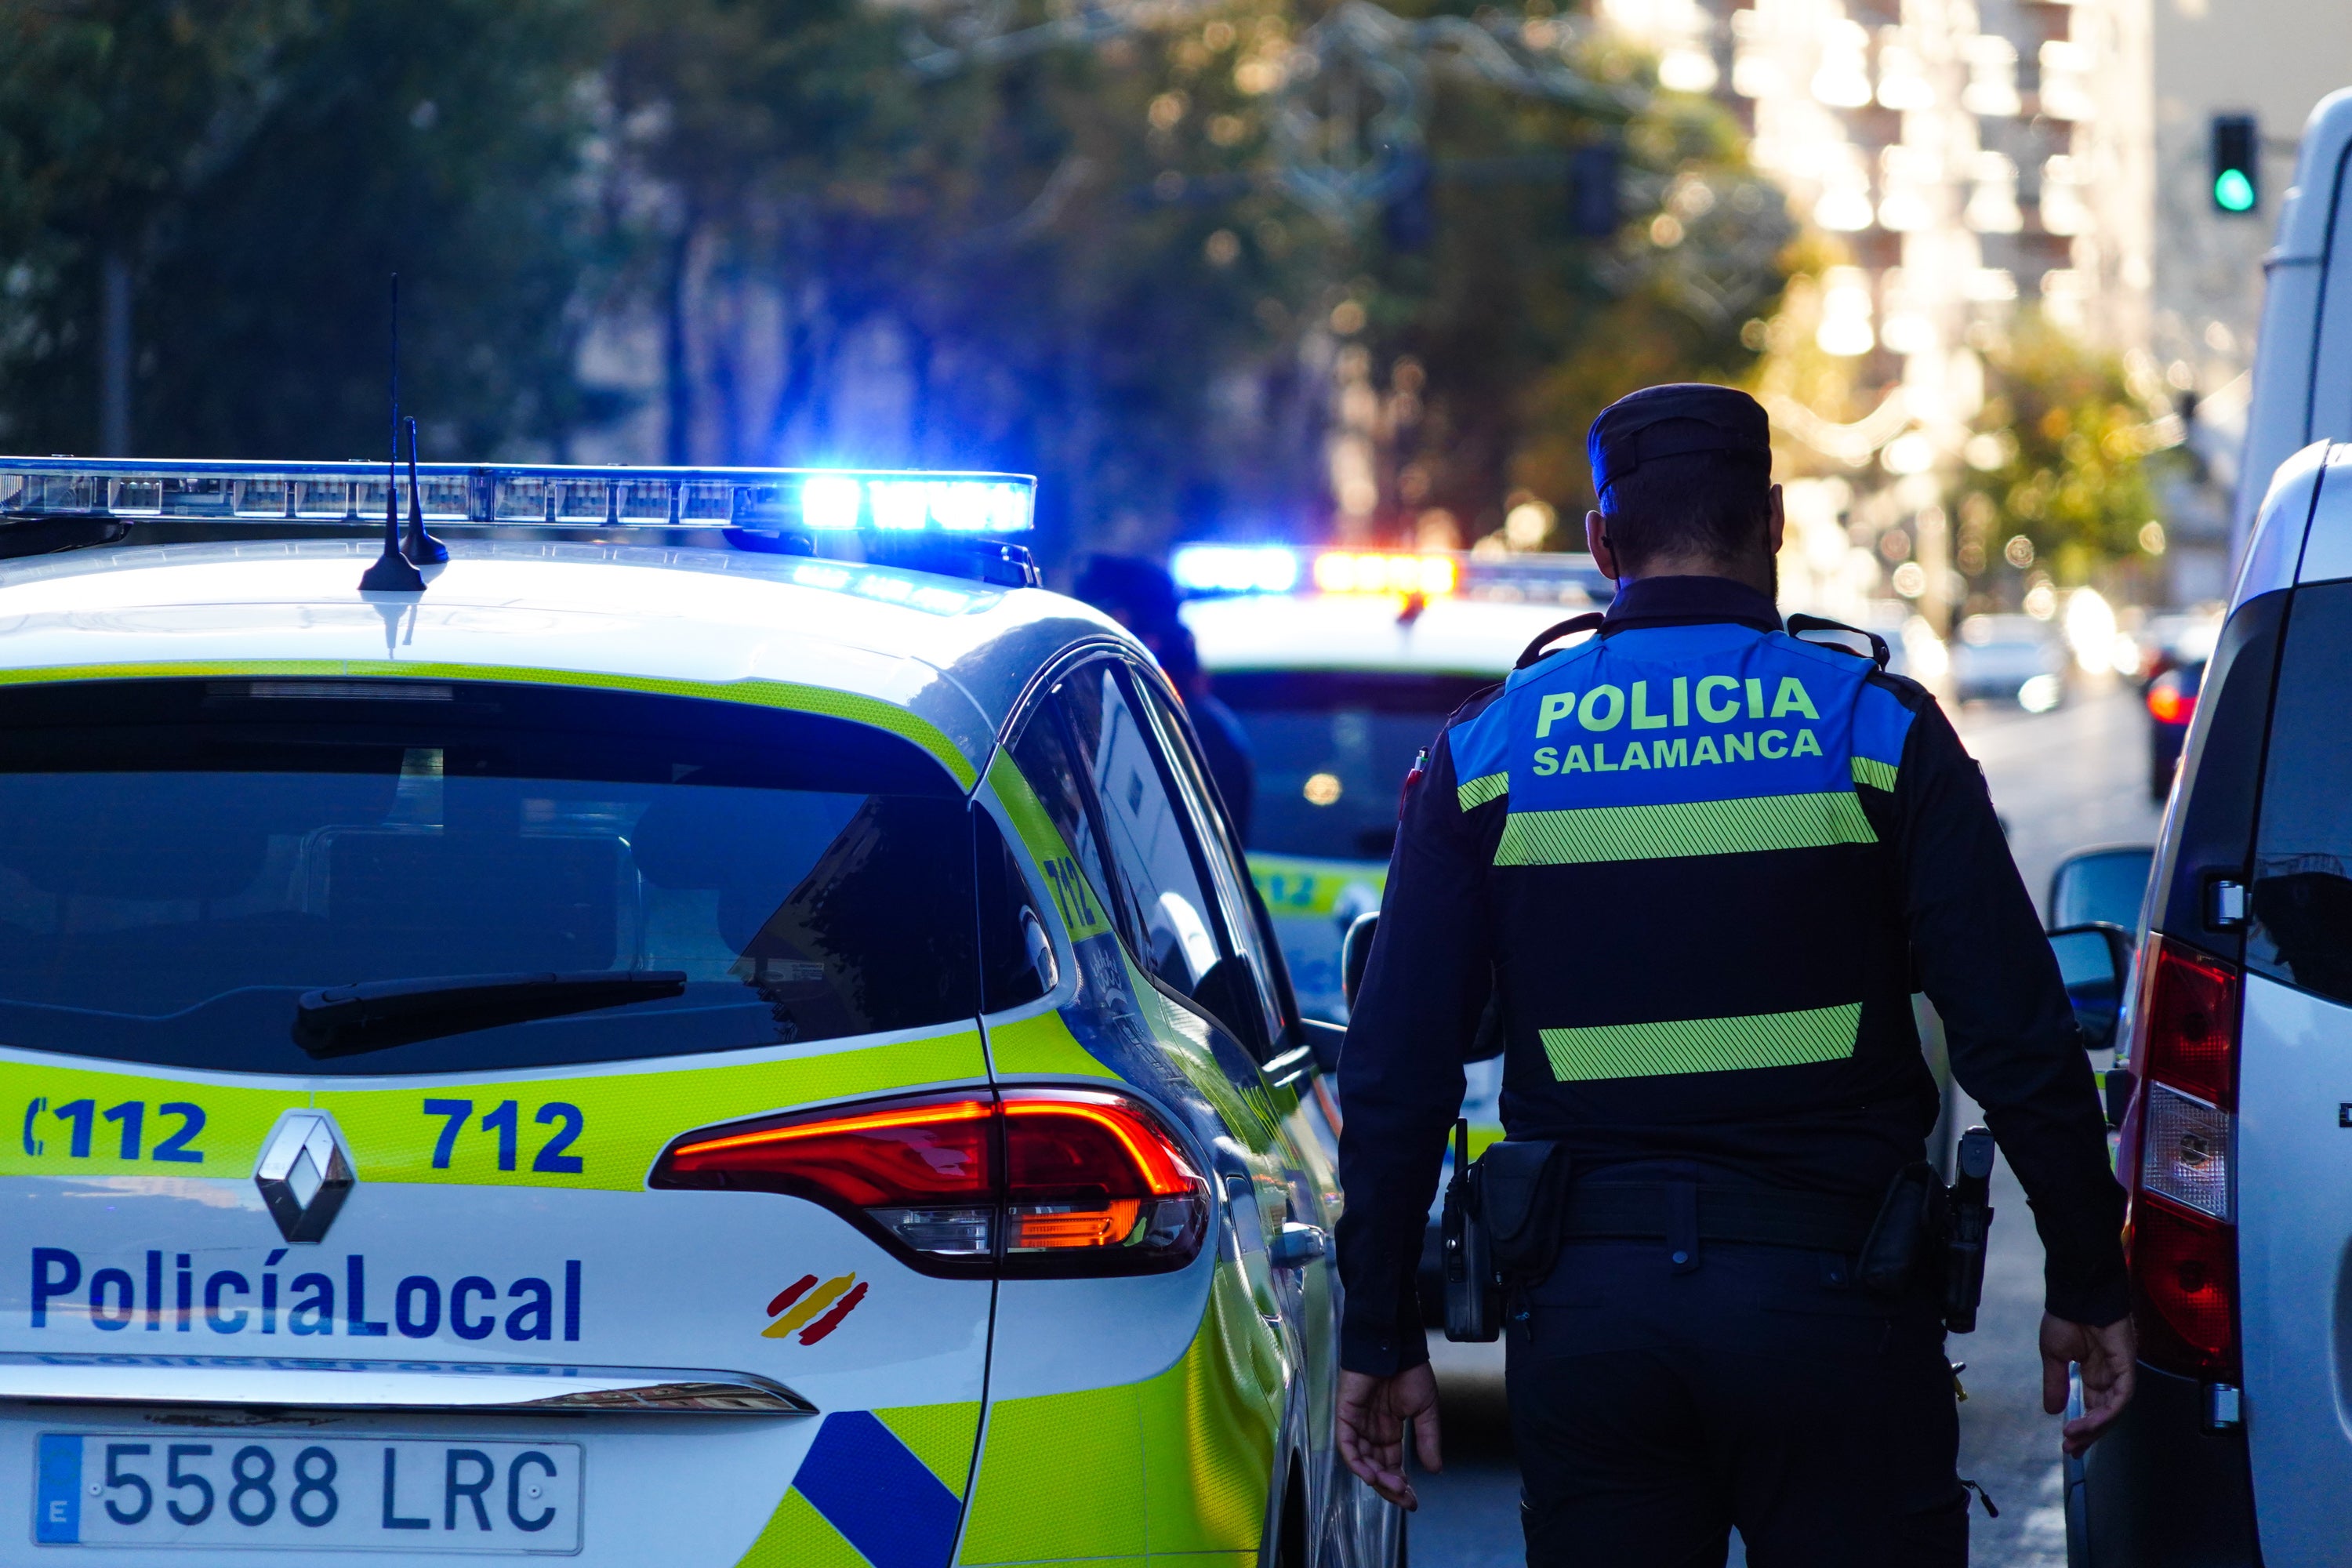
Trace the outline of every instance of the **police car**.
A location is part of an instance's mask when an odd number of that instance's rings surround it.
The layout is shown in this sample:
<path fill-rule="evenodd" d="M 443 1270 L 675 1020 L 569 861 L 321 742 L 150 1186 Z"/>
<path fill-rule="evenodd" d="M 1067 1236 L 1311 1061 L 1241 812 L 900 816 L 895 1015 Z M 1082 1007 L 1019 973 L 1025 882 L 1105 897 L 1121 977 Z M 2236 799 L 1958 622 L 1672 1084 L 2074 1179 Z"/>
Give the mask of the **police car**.
<path fill-rule="evenodd" d="M 1013 476 L 436 466 L 392 486 L 377 466 L 5 459 L 0 476 L 0 1184 L 15 1259 L 0 1275 L 0 1513 L 11 1559 L 159 1564 L 202 1547 L 399 1563 L 448 1552 L 569 1554 L 583 1563 L 922 1567 L 1078 1560 L 1370 1565 L 1400 1560 L 1401 1520 L 1334 1460 L 1335 1286 L 1326 1242 L 1339 1204 L 1317 1050 L 1174 697 L 1140 647 L 1092 611 L 1041 591 L 1024 550 L 1033 486 Z M 413 510 L 404 552 L 379 541 L 400 506 Z"/>

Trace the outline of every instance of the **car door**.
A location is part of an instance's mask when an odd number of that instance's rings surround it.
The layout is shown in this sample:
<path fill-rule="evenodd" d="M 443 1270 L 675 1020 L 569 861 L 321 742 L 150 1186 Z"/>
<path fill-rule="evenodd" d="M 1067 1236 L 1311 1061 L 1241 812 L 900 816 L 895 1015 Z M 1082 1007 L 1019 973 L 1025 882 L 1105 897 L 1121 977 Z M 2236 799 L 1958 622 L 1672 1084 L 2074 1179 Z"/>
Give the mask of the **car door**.
<path fill-rule="evenodd" d="M 1339 1291 L 1329 1240 L 1338 1218 L 1339 1194 L 1336 1165 L 1336 1130 L 1310 1084 L 1316 1067 L 1262 906 L 1254 897 L 1244 862 L 1209 793 L 1187 734 L 1188 725 L 1150 676 L 1134 675 L 1135 698 L 1150 718 L 1169 776 L 1195 837 L 1233 952 L 1248 961 L 1275 1050 L 1266 1064 L 1274 1077 L 1299 1090 L 1286 1121 L 1282 1190 L 1265 1206 L 1269 1235 L 1281 1237 L 1274 1276 L 1286 1318 L 1297 1334 L 1313 1462 L 1309 1468 L 1318 1518 L 1338 1491 L 1335 1443 Z"/>
<path fill-rule="evenodd" d="M 2352 1308 L 2352 1163 L 2346 1160 L 2352 1106 L 2352 726 L 2341 700 L 2345 669 L 2352 666 L 2352 581 L 2298 586 L 2290 603 L 2272 699 L 2246 900 L 2234 1184 L 2210 1206 L 2237 1220 L 2246 1422 L 2263 1559 L 2273 1563 L 2342 1563 L 2352 1551 L 2352 1521 L 2327 1500 L 2352 1485 L 2352 1441 L 2343 1420 L 2352 1398 L 2345 1326 Z M 2146 1141 L 2151 1170 L 2172 1146 L 2151 1131 Z"/>
<path fill-rule="evenodd" d="M 1169 795 L 1151 732 L 1115 657 L 1096 657 L 1052 679 L 1012 724 L 986 788 L 1045 899 L 1031 907 L 1056 925 L 1057 988 L 1040 1005 L 986 1016 L 993 1072 L 1008 1095 L 1045 1084 L 1111 1080 L 1189 1132 L 1217 1202 L 1213 1241 L 1181 1269 L 1117 1278 L 1005 1279 L 999 1290 L 981 1457 L 958 1563 L 982 1564 L 1190 1552 L 1255 1552 L 1262 1543 L 1295 1377 L 1296 1342 L 1275 1299 L 1261 1194 L 1280 1185 L 1287 1092 L 1269 1084 L 1238 1026 L 1200 1003 L 1197 993 L 1236 973 L 1186 824 Z"/>

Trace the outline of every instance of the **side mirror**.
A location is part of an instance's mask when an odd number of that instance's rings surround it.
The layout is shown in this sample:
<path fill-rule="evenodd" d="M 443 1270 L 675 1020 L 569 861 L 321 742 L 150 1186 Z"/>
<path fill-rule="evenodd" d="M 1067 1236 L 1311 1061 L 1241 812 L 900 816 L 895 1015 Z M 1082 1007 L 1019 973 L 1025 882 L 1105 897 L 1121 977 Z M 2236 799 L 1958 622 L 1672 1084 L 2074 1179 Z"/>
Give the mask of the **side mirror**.
<path fill-rule="evenodd" d="M 2097 921 L 2051 931 L 2048 937 L 2071 1004 L 2088 1048 L 2098 1049 L 2114 1045 L 2125 981 L 2131 961 L 2132 939 L 2120 925 Z"/>
<path fill-rule="evenodd" d="M 1343 996 L 1351 1013 L 1355 1005 L 1371 951 L 1379 919 L 1378 911 L 1360 915 L 1349 926 L 1343 938 L 1341 956 Z"/>
<path fill-rule="evenodd" d="M 2150 845 L 2093 848 L 2066 857 L 2053 874 L 2046 915 L 2053 930 L 2064 930 L 2093 922 L 2110 923 L 2128 930 L 2136 925 L 2156 852 Z"/>

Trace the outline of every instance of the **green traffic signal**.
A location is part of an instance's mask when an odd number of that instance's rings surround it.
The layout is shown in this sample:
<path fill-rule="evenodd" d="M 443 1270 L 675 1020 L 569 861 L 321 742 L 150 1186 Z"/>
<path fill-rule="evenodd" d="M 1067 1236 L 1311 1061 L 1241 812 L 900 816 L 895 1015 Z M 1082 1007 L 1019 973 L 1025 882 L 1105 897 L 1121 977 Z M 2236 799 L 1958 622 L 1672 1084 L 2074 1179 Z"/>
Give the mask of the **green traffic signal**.
<path fill-rule="evenodd" d="M 2260 166 L 2261 142 L 2257 120 L 2249 114 L 2215 115 L 2210 123 L 2210 163 L 2211 200 L 2216 210 L 2226 215 L 2243 216 L 2253 212 L 2260 204 Z"/>

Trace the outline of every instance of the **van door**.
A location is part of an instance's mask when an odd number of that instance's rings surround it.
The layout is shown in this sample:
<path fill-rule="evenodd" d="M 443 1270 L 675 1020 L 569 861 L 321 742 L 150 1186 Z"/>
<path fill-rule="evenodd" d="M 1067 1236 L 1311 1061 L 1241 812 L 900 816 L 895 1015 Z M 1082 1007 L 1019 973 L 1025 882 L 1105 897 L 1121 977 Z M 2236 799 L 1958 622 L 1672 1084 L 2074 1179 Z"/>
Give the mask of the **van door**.
<path fill-rule="evenodd" d="M 2237 1188 L 2247 1426 L 2263 1561 L 2275 1564 L 2352 1562 L 2352 1517 L 2336 1503 L 2352 1484 L 2352 732 L 2342 688 L 2352 663 L 2352 581 L 2298 588 L 2288 607 L 2251 871 L 2239 1107 Z"/>

